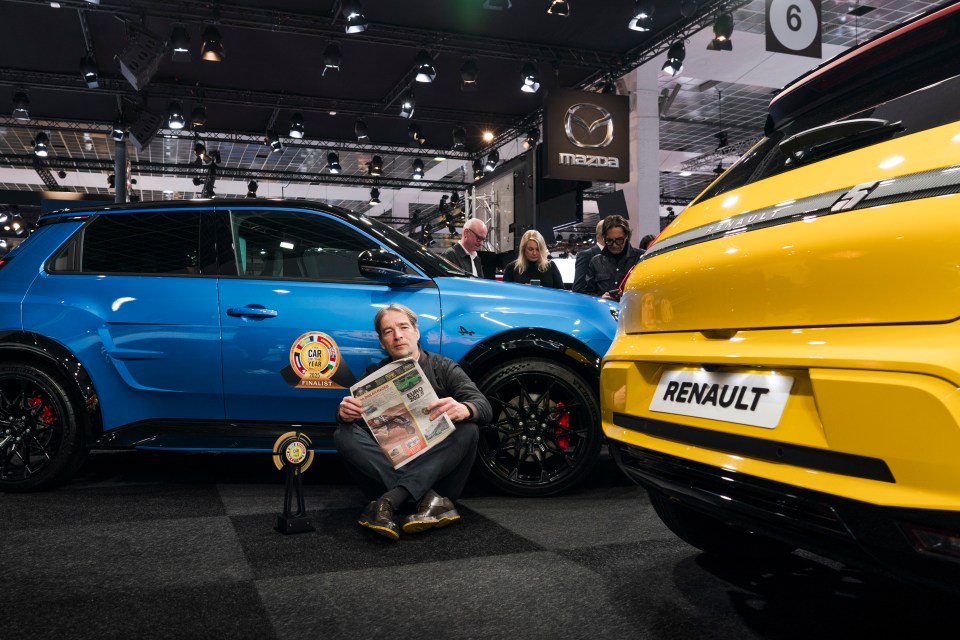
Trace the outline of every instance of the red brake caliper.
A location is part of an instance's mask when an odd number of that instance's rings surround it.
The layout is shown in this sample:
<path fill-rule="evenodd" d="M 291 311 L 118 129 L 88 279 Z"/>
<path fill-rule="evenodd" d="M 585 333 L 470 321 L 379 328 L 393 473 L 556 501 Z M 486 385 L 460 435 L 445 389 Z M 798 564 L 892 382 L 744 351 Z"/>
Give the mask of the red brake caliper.
<path fill-rule="evenodd" d="M 39 417 L 40 421 L 46 424 L 52 424 L 55 420 L 55 413 L 49 405 L 43 405 L 43 407 Z M 38 395 L 33 397 L 28 400 L 28 406 L 32 408 L 43 404 L 42 397 Z"/>
<path fill-rule="evenodd" d="M 555 429 L 555 434 L 557 437 L 557 442 L 560 447 L 565 450 L 569 448 L 570 442 L 570 437 L 568 432 L 570 427 L 570 416 L 568 412 L 563 412 L 561 416 L 558 419 L 558 425 Z M 557 402 L 556 405 L 557 410 L 563 410 L 564 402 Z"/>

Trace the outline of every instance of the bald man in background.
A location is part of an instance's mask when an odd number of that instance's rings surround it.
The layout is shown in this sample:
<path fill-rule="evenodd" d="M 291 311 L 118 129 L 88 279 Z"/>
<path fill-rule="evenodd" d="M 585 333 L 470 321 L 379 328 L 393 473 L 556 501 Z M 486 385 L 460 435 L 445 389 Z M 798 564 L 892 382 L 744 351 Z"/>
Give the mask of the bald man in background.
<path fill-rule="evenodd" d="M 483 247 L 487 237 L 487 227 L 481 219 L 471 218 L 464 224 L 462 236 L 458 242 L 440 255 L 465 271 L 481 278 L 484 277 L 481 262 L 477 252 Z"/>

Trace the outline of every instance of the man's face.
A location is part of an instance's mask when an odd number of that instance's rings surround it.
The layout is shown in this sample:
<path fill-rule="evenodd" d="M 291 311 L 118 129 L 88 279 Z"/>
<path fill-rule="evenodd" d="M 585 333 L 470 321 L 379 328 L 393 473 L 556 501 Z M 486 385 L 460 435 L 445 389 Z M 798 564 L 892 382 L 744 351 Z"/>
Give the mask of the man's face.
<path fill-rule="evenodd" d="M 604 243 L 608 251 L 614 255 L 617 255 L 625 249 L 627 240 L 625 231 L 620 227 L 613 227 L 607 231 L 604 239 Z"/>
<path fill-rule="evenodd" d="M 399 311 L 387 311 L 380 320 L 380 343 L 383 348 L 393 360 L 408 357 L 419 358 L 418 342 L 420 337 L 419 331 L 406 315 Z"/>
<path fill-rule="evenodd" d="M 464 249 L 471 253 L 479 251 L 482 247 L 486 239 L 486 230 L 478 227 L 471 227 L 469 228 L 464 228 L 463 239 L 463 243 Z"/>

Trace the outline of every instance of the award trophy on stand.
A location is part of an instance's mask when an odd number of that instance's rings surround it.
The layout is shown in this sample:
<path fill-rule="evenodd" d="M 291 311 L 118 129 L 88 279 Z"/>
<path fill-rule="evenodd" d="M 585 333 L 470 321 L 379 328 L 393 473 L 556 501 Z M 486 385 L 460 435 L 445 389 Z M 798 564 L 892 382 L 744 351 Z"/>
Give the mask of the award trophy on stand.
<path fill-rule="evenodd" d="M 287 432 L 278 438 L 273 448 L 273 461 L 278 470 L 286 469 L 286 484 L 283 513 L 278 516 L 276 530 L 284 534 L 289 534 L 314 531 L 315 529 L 305 509 L 301 474 L 308 469 L 314 459 L 314 453 L 311 448 L 312 442 L 307 435 L 297 432 Z M 294 500 L 296 501 L 296 512 L 292 509 Z"/>

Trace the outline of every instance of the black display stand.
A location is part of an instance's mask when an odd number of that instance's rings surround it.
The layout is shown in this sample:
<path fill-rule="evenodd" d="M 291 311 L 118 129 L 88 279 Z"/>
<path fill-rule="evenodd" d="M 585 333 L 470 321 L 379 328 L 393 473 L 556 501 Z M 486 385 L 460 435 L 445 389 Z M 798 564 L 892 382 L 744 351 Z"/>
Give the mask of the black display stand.
<path fill-rule="evenodd" d="M 303 493 L 302 474 L 313 461 L 313 451 L 309 448 L 312 443 L 307 436 L 296 432 L 289 432 L 280 437 L 274 445 L 274 464 L 279 468 L 286 468 L 286 481 L 283 513 L 278 516 L 275 530 L 284 534 L 291 534 L 315 531 L 311 519 L 307 516 Z M 294 512 L 294 501 L 296 509 Z"/>

